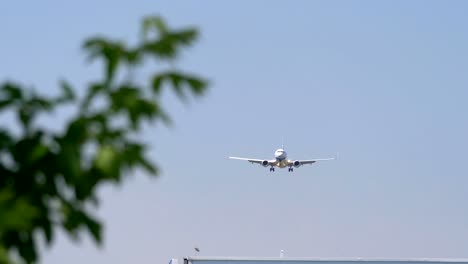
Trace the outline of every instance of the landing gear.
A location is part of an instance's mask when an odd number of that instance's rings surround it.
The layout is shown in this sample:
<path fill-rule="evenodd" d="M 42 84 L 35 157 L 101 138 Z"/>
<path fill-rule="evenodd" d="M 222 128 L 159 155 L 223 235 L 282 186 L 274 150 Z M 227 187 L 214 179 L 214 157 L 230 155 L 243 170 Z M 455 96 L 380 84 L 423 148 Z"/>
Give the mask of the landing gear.
<path fill-rule="evenodd" d="M 293 168 L 291 167 L 289 168 L 288 169 L 289 172 L 293 172 Z"/>
<path fill-rule="evenodd" d="M 274 167 L 271 167 L 270 170 L 270 172 L 274 172 L 275 171 Z"/>

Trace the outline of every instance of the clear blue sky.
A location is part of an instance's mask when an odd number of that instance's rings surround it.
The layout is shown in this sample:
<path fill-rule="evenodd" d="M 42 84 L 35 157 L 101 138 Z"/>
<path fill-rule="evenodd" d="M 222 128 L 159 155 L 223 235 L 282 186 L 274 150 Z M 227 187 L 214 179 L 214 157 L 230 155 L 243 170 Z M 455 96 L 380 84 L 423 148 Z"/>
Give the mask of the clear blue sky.
<path fill-rule="evenodd" d="M 0 4 L 0 80 L 11 79 L 20 80 L 48 93 L 54 93 L 58 77 L 64 77 L 80 87 L 100 74 L 100 65 L 87 66 L 80 44 L 87 37 L 98 33 L 135 42 L 141 16 L 161 13 L 173 26 L 198 25 L 202 33 L 201 40 L 177 63 L 182 68 L 211 78 L 213 85 L 205 98 L 185 105 L 168 96 L 165 104 L 175 121 L 174 128 L 147 129 L 143 136 L 154 145 L 151 157 L 161 166 L 162 172 L 158 180 L 135 174 L 123 188 L 106 187 L 101 190 L 102 206 L 98 214 L 106 222 L 105 246 L 98 251 L 87 238 L 78 247 L 60 234 L 53 248 L 45 253 L 43 264 L 106 263 L 167 263 L 171 257 L 192 255 L 195 244 L 201 248 L 201 255 L 277 256 L 282 248 L 288 257 L 468 257 L 468 116 L 468 1 L 196 1 L 10 1 Z M 265 168 L 227 159 L 229 155 L 270 158 L 284 136 L 290 158 L 328 157 L 339 151 L 341 160 L 300 168 L 291 174 L 284 170 L 271 174 Z M 64 118 L 60 112 L 55 118 Z"/>

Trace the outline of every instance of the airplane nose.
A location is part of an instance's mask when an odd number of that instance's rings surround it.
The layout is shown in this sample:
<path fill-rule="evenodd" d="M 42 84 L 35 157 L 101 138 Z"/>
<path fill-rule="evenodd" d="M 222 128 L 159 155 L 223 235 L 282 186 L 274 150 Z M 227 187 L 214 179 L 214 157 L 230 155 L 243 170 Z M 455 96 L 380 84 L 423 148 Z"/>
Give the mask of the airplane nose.
<path fill-rule="evenodd" d="M 282 151 L 276 151 L 275 153 L 275 157 L 278 158 L 280 158 L 284 156 L 284 152 Z"/>

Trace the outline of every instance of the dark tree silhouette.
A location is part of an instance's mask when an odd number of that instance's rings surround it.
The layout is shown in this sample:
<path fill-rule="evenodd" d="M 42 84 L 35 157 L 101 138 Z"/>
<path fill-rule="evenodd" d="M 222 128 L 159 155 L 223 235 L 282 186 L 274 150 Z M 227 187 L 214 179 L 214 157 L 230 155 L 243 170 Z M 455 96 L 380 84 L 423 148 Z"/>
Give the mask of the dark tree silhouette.
<path fill-rule="evenodd" d="M 108 183 L 120 183 L 134 169 L 143 169 L 152 175 L 157 175 L 158 171 L 154 163 L 146 158 L 147 145 L 137 138 L 144 122 L 162 121 L 167 124 L 171 120 L 161 107 L 160 100 L 163 89 L 170 89 L 182 98 L 188 94 L 196 96 L 203 95 L 208 83 L 202 78 L 176 70 L 152 73 L 149 83 L 141 84 L 129 78 L 122 78 L 126 71 L 131 73 L 143 67 L 148 58 L 161 62 L 172 62 L 182 50 L 193 44 L 198 34 L 196 28 L 170 29 L 160 17 L 145 17 L 142 22 L 140 42 L 132 48 L 120 42 L 97 36 L 86 40 L 83 47 L 91 60 L 99 60 L 104 64 L 103 78 L 92 82 L 82 97 L 76 96 L 76 89 L 66 81 L 60 81 L 61 95 L 52 98 L 44 96 L 15 82 L 8 81 L 0 84 L 0 110 L 15 113 L 22 132 L 15 134 L 4 124 L 0 123 L 0 263 L 11 263 L 15 262 L 34 263 L 39 261 L 38 239 L 44 238 L 48 245 L 52 245 L 55 233 L 61 228 L 74 239 L 86 230 L 99 246 L 101 242 L 102 223 L 88 211 L 91 205 L 98 207 L 97 186 Z M 76 113 L 68 122 L 64 123 L 62 132 L 50 131 L 40 127 L 35 122 L 40 115 L 55 110 L 65 105 L 75 107 Z"/>

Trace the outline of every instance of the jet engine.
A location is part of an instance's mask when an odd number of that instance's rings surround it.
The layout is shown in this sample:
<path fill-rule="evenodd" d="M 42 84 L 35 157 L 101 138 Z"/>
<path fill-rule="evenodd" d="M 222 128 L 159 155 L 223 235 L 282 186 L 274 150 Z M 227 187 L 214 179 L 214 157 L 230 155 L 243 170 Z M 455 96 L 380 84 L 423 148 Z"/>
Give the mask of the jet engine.
<path fill-rule="evenodd" d="M 298 160 L 294 161 L 293 166 L 294 164 L 294 167 L 298 168 L 298 167 L 302 166 L 301 165 L 300 161 L 296 161 Z"/>
<path fill-rule="evenodd" d="M 269 162 L 267 160 L 263 160 L 265 161 L 262 161 L 261 165 L 262 163 L 262 166 L 266 167 L 269 166 Z"/>

